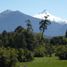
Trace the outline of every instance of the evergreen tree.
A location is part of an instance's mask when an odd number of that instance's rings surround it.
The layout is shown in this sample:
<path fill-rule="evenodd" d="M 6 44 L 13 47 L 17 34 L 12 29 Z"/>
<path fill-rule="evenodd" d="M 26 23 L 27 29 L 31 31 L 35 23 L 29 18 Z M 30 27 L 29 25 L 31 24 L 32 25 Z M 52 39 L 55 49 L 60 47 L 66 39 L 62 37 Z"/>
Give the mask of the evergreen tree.
<path fill-rule="evenodd" d="M 47 19 L 49 15 L 48 15 L 44 17 L 46 19 L 41 20 L 40 24 L 39 22 L 40 26 L 39 28 L 42 33 L 42 38 L 40 39 L 43 39 L 45 29 L 47 29 L 47 25 L 50 24 L 50 21 Z"/>
<path fill-rule="evenodd" d="M 32 24 L 31 25 L 31 20 L 27 19 L 29 20 L 26 20 L 27 24 L 26 23 L 27 27 L 27 31 L 33 31 Z"/>

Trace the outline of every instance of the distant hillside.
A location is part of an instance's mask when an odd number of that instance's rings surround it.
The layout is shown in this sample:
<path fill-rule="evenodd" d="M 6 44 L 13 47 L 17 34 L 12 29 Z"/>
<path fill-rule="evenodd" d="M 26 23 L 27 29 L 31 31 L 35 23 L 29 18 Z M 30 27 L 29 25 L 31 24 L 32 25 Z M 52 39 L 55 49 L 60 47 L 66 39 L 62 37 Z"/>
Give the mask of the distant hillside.
<path fill-rule="evenodd" d="M 5 12 L 4 10 L 1 14 L 0 12 L 0 32 L 2 32 L 4 30 L 9 31 L 13 31 L 16 27 L 21 25 L 21 26 L 25 27 L 26 25 L 26 20 L 30 19 L 31 21 L 35 32 L 38 32 L 39 30 L 39 21 L 40 23 L 41 19 L 43 19 L 43 18 L 47 13 L 49 16 L 49 18 L 48 18 L 51 22 L 51 23 L 48 27 L 45 32 L 45 35 L 51 37 L 55 36 L 59 36 L 64 35 L 67 29 L 67 21 L 66 20 L 62 20 L 62 19 L 53 15 L 49 13 L 43 12 L 34 16 L 30 16 L 23 13 L 19 11 L 15 11 L 7 10 Z"/>

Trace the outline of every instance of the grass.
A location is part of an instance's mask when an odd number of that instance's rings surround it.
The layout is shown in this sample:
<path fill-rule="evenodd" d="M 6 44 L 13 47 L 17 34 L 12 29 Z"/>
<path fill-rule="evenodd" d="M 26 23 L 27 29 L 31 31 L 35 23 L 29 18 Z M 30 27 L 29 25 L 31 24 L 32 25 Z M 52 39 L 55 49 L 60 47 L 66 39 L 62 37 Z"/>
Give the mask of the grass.
<path fill-rule="evenodd" d="M 41 58 L 35 58 L 34 61 L 30 62 L 28 62 L 20 63 L 20 66 L 17 67 L 67 67 L 67 60 L 59 60 L 58 58 L 54 57 L 43 57 Z"/>

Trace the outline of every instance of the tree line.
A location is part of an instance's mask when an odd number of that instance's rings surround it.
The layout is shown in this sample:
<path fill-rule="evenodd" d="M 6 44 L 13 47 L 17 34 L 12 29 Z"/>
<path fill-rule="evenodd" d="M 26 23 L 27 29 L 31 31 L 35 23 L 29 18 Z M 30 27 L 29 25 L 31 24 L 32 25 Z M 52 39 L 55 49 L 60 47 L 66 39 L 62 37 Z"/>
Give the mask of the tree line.
<path fill-rule="evenodd" d="M 44 37 L 45 28 L 46 30 L 49 23 L 50 25 L 50 21 L 46 18 L 48 18 L 48 16 L 45 16 L 45 19 L 40 22 L 39 21 L 40 28 L 39 26 L 40 32 L 36 33 L 33 31 L 32 25 L 30 20 L 28 20 L 30 19 L 26 20 L 26 28 L 22 27 L 23 26 L 18 26 L 14 31 L 10 32 L 5 31 L 5 30 L 1 33 L 0 34 L 0 67 L 16 67 L 16 63 L 19 62 L 26 62 L 34 60 L 34 57 L 41 57 L 48 56 L 50 57 L 54 55 L 59 57 L 60 58 L 67 59 L 67 31 L 65 35 L 65 36 L 54 37 L 50 39 Z"/>

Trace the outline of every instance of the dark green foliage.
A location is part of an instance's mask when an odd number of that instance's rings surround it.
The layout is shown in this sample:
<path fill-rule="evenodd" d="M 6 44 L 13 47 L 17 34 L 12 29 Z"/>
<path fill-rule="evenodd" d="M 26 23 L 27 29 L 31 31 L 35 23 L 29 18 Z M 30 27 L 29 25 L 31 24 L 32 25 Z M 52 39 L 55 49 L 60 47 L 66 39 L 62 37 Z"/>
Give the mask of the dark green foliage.
<path fill-rule="evenodd" d="M 16 46 L 14 47 L 19 48 L 25 48 L 26 46 L 26 42 L 25 37 L 23 33 L 23 32 L 16 34 L 14 42 L 14 46 L 16 43 Z"/>
<path fill-rule="evenodd" d="M 28 20 L 30 19 L 26 20 L 27 25 L 26 23 L 27 27 L 27 31 L 28 31 L 32 32 L 33 30 L 32 25 L 30 20 Z"/>
<path fill-rule="evenodd" d="M 65 47 L 60 45 L 61 46 L 56 46 L 56 54 L 54 55 L 58 56 L 65 51 L 64 50 Z"/>
<path fill-rule="evenodd" d="M 5 58 L 1 56 L 0 57 L 0 67 L 5 67 L 6 66 L 5 62 Z"/>
<path fill-rule="evenodd" d="M 12 48 L 6 48 L 2 47 L 4 48 L 0 48 L 0 67 L 15 67 L 15 64 L 18 62 L 25 62 L 32 61 L 34 58 L 34 56 L 32 52 L 28 50 L 20 49 L 16 50 L 18 49 Z"/>
<path fill-rule="evenodd" d="M 60 36 L 51 38 L 52 39 L 48 39 L 44 38 L 44 32 L 47 27 L 48 23 L 49 25 L 49 20 L 47 20 L 47 16 L 46 16 L 44 21 L 43 19 L 40 23 L 40 27 L 41 33 L 34 33 L 32 27 L 31 21 L 29 20 L 25 21 L 27 22 L 27 27 L 26 29 L 21 26 L 19 26 L 12 32 L 3 31 L 0 35 L 0 67 L 15 67 L 16 63 L 19 62 L 26 62 L 31 61 L 35 58 L 33 57 L 39 57 L 50 56 L 50 57 L 55 54 L 55 56 L 58 56 L 60 60 L 61 59 L 67 59 L 67 40 L 66 36 L 64 37 Z"/>
<path fill-rule="evenodd" d="M 60 60 L 67 60 L 67 52 L 64 52 L 62 53 L 58 56 Z"/>
<path fill-rule="evenodd" d="M 66 29 L 65 37 L 67 38 L 67 31 Z"/>
<path fill-rule="evenodd" d="M 46 54 L 44 53 L 45 51 L 45 47 L 42 45 L 38 46 L 38 47 L 34 49 L 34 56 L 37 57 L 42 57 Z"/>
<path fill-rule="evenodd" d="M 67 60 L 67 45 L 59 45 L 61 46 L 56 46 L 56 53 L 55 51 L 56 54 L 55 55 L 59 57 L 59 59 L 63 60 Z"/>
<path fill-rule="evenodd" d="M 18 26 L 15 30 L 15 32 L 19 33 L 23 31 L 25 29 L 21 26 Z"/>
<path fill-rule="evenodd" d="M 18 61 L 17 56 L 17 50 L 12 48 L 0 48 L 0 64 L 1 62 L 0 66 L 3 67 L 10 67 L 14 66 L 17 61 Z"/>
<path fill-rule="evenodd" d="M 0 36 L 0 67 L 15 67 L 16 62 L 25 62 L 30 61 L 34 59 L 34 56 L 32 50 L 33 52 L 35 40 L 34 35 L 32 32 L 33 31 L 28 31 L 28 30 L 23 28 L 22 26 L 18 26 L 15 30 L 14 32 L 9 32 L 3 31 L 2 35 L 1 33 Z"/>
<path fill-rule="evenodd" d="M 39 28 L 42 33 L 42 35 L 41 39 L 45 38 L 44 37 L 44 32 L 47 28 L 47 25 L 51 23 L 50 22 L 47 18 L 48 18 L 48 15 L 44 17 L 44 21 L 43 19 L 40 23 L 39 22 L 40 26 Z"/>
<path fill-rule="evenodd" d="M 27 50 L 19 49 L 18 52 L 18 58 L 17 56 L 18 60 L 18 61 L 23 62 L 25 62 L 30 61 L 34 59 L 33 53 L 31 51 Z"/>
<path fill-rule="evenodd" d="M 24 54 L 26 59 L 23 61 L 32 61 L 34 58 L 33 52 L 32 52 L 28 50 L 24 50 Z"/>
<path fill-rule="evenodd" d="M 67 38 L 60 36 L 56 37 L 54 37 L 50 40 L 51 44 L 56 45 L 66 45 L 67 43 Z"/>
<path fill-rule="evenodd" d="M 47 45 L 49 44 L 45 45 L 45 50 L 46 48 L 45 52 L 46 56 L 47 56 L 51 57 L 54 52 L 53 46 L 51 44 Z"/>

